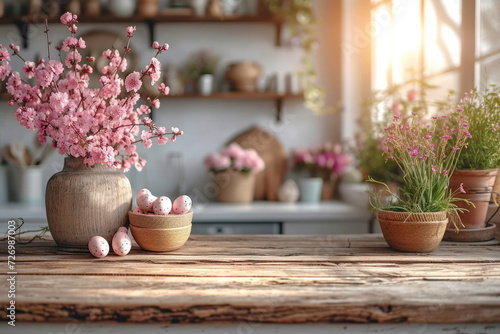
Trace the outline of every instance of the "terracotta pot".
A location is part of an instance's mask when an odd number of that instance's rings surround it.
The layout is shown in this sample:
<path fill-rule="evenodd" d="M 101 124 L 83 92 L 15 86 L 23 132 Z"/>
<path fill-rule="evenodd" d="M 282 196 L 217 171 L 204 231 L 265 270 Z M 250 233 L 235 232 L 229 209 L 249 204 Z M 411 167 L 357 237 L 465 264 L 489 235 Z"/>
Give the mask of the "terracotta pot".
<path fill-rule="evenodd" d="M 253 201 L 255 184 L 255 174 L 244 175 L 242 172 L 232 170 L 215 174 L 215 181 L 217 189 L 217 199 L 219 202 L 234 203 L 249 203 Z"/>
<path fill-rule="evenodd" d="M 496 170 L 498 171 L 493 188 L 493 192 L 494 191 L 500 194 L 500 169 Z M 491 198 L 491 202 L 493 202 L 497 204 L 498 205 L 500 205 L 500 198 L 498 195 L 494 194 L 492 194 Z"/>
<path fill-rule="evenodd" d="M 466 193 L 465 194 L 459 191 L 456 197 L 466 199 L 472 202 L 476 206 L 468 205 L 463 202 L 456 202 L 457 206 L 470 210 L 467 212 L 459 213 L 460 218 L 466 229 L 484 228 L 486 225 L 486 216 L 491 195 L 491 193 L 498 171 L 497 169 L 492 169 L 488 170 L 455 170 L 450 179 L 450 183 L 449 187 L 453 192 L 459 189 L 461 183 L 463 183 L 463 187 Z"/>
<path fill-rule="evenodd" d="M 83 251 L 88 253 L 88 241 L 94 236 L 98 235 L 103 237 L 111 244 L 112 238 L 119 227 L 128 225 L 128 216 L 132 203 L 132 192 L 130 182 L 126 176 L 101 164 L 90 167 L 83 163 L 83 158 L 66 157 L 63 170 L 53 175 L 48 182 L 46 190 L 46 212 L 50 231 L 59 249 L 63 251 L 78 252 Z"/>
<path fill-rule="evenodd" d="M 158 15 L 159 4 L 158 0 L 140 0 L 138 4 L 138 15 L 141 17 L 154 17 Z"/>
<path fill-rule="evenodd" d="M 391 248 L 399 251 L 410 252 L 417 252 L 422 253 L 431 252 L 437 249 L 444 235 L 448 223 L 447 212 L 443 211 L 439 212 L 425 213 L 415 213 L 397 212 L 378 210 L 378 220 L 385 239 Z"/>
<path fill-rule="evenodd" d="M 323 183 L 321 196 L 321 200 L 332 200 L 335 187 L 335 181 L 329 180 L 327 179 L 326 181 L 324 178 Z"/>
<path fill-rule="evenodd" d="M 262 70 L 260 65 L 250 61 L 245 61 L 247 62 L 234 63 L 228 66 L 226 73 L 226 77 L 232 85 L 233 90 L 238 91 L 248 92 L 252 92 L 256 91 L 256 83 L 258 78 L 261 74 Z"/>

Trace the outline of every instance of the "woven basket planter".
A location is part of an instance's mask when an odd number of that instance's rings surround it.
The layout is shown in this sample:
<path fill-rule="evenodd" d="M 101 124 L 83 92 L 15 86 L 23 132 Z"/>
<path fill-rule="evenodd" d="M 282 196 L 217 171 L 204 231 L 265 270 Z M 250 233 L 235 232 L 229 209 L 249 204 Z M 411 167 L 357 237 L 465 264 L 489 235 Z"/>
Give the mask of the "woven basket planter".
<path fill-rule="evenodd" d="M 422 253 L 431 252 L 437 249 L 444 235 L 448 223 L 447 212 L 417 213 L 396 212 L 380 210 L 378 212 L 378 220 L 385 239 L 389 246 L 395 250 L 407 252 L 417 252 Z"/>

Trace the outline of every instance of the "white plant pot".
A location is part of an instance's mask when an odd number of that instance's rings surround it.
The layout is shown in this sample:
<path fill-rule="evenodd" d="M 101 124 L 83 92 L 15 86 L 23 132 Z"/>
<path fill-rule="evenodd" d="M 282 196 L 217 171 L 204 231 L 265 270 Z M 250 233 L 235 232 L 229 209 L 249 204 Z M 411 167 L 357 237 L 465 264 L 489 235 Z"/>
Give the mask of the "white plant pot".
<path fill-rule="evenodd" d="M 199 90 L 201 94 L 206 96 L 211 94 L 212 93 L 213 81 L 213 75 L 209 74 L 204 74 L 199 77 L 198 86 Z"/>
<path fill-rule="evenodd" d="M 116 16 L 124 17 L 128 17 L 133 15 L 135 13 L 137 2 L 136 0 L 109 0 L 108 4 L 108 8 L 111 13 Z"/>
<path fill-rule="evenodd" d="M 28 166 L 24 168 L 19 168 L 9 165 L 9 197 L 11 201 L 34 205 L 39 205 L 43 204 L 44 196 L 43 169 L 41 166 Z"/>
<path fill-rule="evenodd" d="M 191 0 L 190 5 L 196 15 L 200 16 L 205 15 L 207 6 L 208 0 Z"/>

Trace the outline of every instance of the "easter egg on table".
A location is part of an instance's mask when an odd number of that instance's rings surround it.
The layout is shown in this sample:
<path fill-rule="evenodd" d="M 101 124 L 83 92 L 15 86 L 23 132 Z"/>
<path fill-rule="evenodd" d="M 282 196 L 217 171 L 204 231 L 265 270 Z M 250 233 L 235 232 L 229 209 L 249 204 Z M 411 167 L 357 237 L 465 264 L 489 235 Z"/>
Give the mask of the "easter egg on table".
<path fill-rule="evenodd" d="M 105 238 L 104 238 L 100 236 L 95 236 L 90 239 L 88 246 L 89 250 L 94 257 L 101 258 L 106 257 L 109 252 L 109 245 Z"/>
<path fill-rule="evenodd" d="M 114 236 L 112 240 L 112 246 L 113 250 L 116 254 L 120 256 L 124 256 L 128 254 L 130 252 L 132 244 L 128 234 L 121 231 L 118 231 Z"/>

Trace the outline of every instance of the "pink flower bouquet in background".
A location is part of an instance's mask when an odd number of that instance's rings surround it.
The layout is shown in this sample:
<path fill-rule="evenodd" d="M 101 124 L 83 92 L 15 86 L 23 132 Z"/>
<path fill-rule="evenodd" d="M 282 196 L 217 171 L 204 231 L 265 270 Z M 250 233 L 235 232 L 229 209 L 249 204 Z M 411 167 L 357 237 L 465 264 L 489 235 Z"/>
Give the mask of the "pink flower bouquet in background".
<path fill-rule="evenodd" d="M 11 44 L 12 55 L 18 57 L 24 63 L 23 74 L 28 79 L 35 78 L 36 82 L 32 87 L 18 72 L 13 72 L 10 64 L 11 58 L 9 52 L 0 45 L 0 80 L 7 80 L 7 91 L 13 98 L 8 102 L 11 106 L 16 105 L 16 119 L 26 128 L 36 130 L 40 143 L 45 144 L 47 136 L 52 138 L 52 144 L 60 154 L 76 157 L 83 157 L 86 164 L 91 166 L 99 162 L 112 168 L 128 171 L 133 164 L 140 171 L 145 164 L 136 151 L 136 144 L 140 142 L 148 149 L 152 144 L 152 139 L 156 138 L 158 144 L 165 144 L 168 140 L 167 135 L 172 135 L 172 141 L 184 133 L 175 127 L 168 134 L 165 127 L 157 127 L 147 115 L 151 113 L 151 107 L 159 108 L 160 104 L 158 97 L 169 93 L 169 88 L 161 84 L 155 97 L 147 98 L 147 104 L 135 107 L 140 98 L 137 92 L 141 87 L 143 78 L 148 76 L 153 84 L 160 79 L 161 65 L 157 56 L 168 49 L 168 44 L 161 45 L 157 42 L 152 43 L 156 53 L 144 70 L 131 73 L 124 79 L 119 76 L 127 67 L 126 54 L 131 51 L 129 44 L 136 27 L 128 27 L 126 31 L 129 39 L 126 47 L 122 50 L 109 49 L 103 52 L 103 56 L 108 60 L 108 64 L 101 70 L 100 87 L 93 88 L 89 87 L 89 74 L 94 72 L 93 64 L 95 60 L 92 56 L 83 60 L 79 50 L 87 47 L 83 38 L 76 39 L 75 35 L 77 31 L 77 16 L 70 13 L 61 15 L 61 22 L 67 26 L 71 34 L 55 49 L 59 54 L 60 61 L 51 58 L 51 43 L 47 26 L 48 59 L 37 62 L 26 61 L 21 55 L 19 47 Z M 145 128 L 138 139 L 140 126 Z M 61 51 L 67 52 L 64 61 Z"/>
<path fill-rule="evenodd" d="M 298 148 L 293 153 L 293 165 L 294 169 L 307 171 L 311 177 L 320 177 L 326 180 L 336 180 L 338 176 L 342 175 L 346 166 L 350 164 L 351 160 L 351 157 L 343 152 L 341 145 L 333 145 L 327 141 L 323 146 L 310 148 Z"/>
<path fill-rule="evenodd" d="M 218 173 L 230 170 L 242 172 L 244 174 L 256 174 L 263 170 L 265 166 L 265 163 L 255 150 L 251 149 L 243 149 L 236 143 L 232 143 L 220 152 L 212 153 L 207 156 L 205 160 L 205 165 L 213 172 L 217 174 Z"/>

